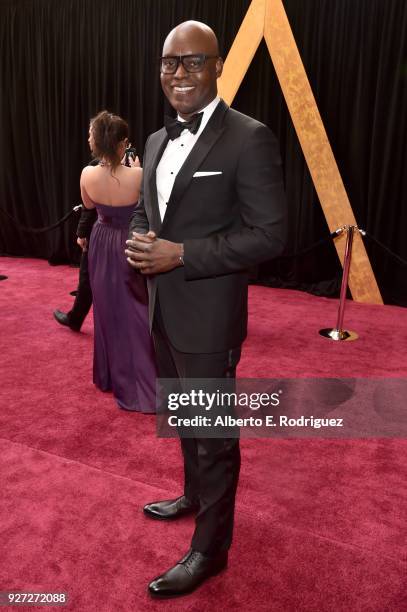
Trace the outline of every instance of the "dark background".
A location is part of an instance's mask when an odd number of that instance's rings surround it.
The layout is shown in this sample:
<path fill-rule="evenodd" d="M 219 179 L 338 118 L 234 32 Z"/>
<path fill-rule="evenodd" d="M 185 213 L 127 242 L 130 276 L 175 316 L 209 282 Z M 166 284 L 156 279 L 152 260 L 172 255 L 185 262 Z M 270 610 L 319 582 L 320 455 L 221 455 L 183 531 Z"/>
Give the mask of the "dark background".
<path fill-rule="evenodd" d="M 179 22 L 191 18 L 204 21 L 217 31 L 225 58 L 250 2 L 241 0 L 0 0 L 0 250 L 2 254 L 42 257 L 53 263 L 78 262 L 79 250 L 75 243 L 76 216 L 71 218 L 62 228 L 39 236 L 23 232 L 1 212 L 5 210 L 23 225 L 37 228 L 54 223 L 80 201 L 79 184 L 80 169 L 89 161 L 87 135 L 89 119 L 104 107 L 129 120 L 132 141 L 141 153 L 148 134 L 162 126 L 164 112 L 168 112 L 160 89 L 157 62 L 166 33 Z M 407 159 L 407 1 L 397 0 L 284 0 L 284 5 L 359 226 L 407 261 L 406 163 Z M 268 124 L 279 137 L 288 197 L 290 233 L 286 257 L 259 267 L 257 281 L 276 286 L 296 287 L 324 295 L 336 295 L 341 268 L 333 245 L 329 242 L 301 256 L 290 256 L 328 235 L 328 229 L 264 42 L 259 49 L 232 106 Z M 368 239 L 366 244 L 385 302 L 407 305 L 406 267 Z"/>

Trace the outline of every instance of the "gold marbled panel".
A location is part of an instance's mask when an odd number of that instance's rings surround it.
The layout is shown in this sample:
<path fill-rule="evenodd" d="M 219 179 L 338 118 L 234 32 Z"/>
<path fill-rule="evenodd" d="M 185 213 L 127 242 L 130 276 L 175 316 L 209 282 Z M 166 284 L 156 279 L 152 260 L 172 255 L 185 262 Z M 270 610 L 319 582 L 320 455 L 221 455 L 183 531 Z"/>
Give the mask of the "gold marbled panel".
<path fill-rule="evenodd" d="M 310 172 L 329 227 L 332 231 L 345 224 L 357 224 L 326 133 L 281 0 L 253 0 L 226 60 L 224 73 L 219 83 L 220 95 L 231 104 L 264 34 L 265 39 Z M 382 299 L 365 249 L 361 237 L 356 233 L 353 251 L 349 285 L 354 299 L 361 302 L 382 303 Z M 344 235 L 335 240 L 335 245 L 341 261 L 343 261 L 345 239 Z"/>
<path fill-rule="evenodd" d="M 225 63 L 223 73 L 221 77 L 218 81 L 218 90 L 223 99 L 229 104 L 231 104 L 247 71 L 260 43 L 263 38 L 266 3 L 266 0 L 253 0 L 247 12 L 230 50 Z"/>

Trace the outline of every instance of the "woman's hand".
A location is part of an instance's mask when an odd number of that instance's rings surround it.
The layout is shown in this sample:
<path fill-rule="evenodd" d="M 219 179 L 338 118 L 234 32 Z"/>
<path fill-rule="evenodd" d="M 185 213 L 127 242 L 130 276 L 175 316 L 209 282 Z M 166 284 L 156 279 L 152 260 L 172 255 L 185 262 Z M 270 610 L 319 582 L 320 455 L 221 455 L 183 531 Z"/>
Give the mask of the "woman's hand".
<path fill-rule="evenodd" d="M 136 156 L 134 160 L 133 158 L 133 154 L 135 153 L 131 153 L 127 156 L 128 158 L 128 167 L 141 167 L 141 165 L 138 156 Z M 121 165 L 126 165 L 126 153 L 125 153 L 121 161 Z M 132 144 L 128 141 L 125 151 L 132 147 Z"/>
<path fill-rule="evenodd" d="M 136 159 L 133 159 L 131 155 L 129 155 L 129 164 L 128 168 L 141 168 L 140 159 L 139 161 L 138 155 L 136 155 Z M 124 156 L 121 162 L 123 166 L 125 166 L 126 156 Z"/>
<path fill-rule="evenodd" d="M 141 165 L 138 156 L 133 160 L 132 156 L 130 154 L 129 159 L 130 168 L 131 167 L 141 167 Z"/>

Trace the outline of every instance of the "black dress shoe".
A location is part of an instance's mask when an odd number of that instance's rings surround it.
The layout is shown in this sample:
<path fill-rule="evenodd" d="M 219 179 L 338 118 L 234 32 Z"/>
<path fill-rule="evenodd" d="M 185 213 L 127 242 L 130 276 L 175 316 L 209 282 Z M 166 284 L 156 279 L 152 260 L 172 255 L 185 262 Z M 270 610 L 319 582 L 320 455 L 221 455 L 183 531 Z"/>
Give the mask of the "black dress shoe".
<path fill-rule="evenodd" d="M 56 321 L 62 325 L 69 327 L 72 330 L 78 332 L 80 331 L 80 325 L 73 324 L 70 320 L 68 314 L 64 313 L 63 312 L 59 310 L 55 310 L 53 314 Z"/>
<path fill-rule="evenodd" d="M 144 513 L 150 518 L 161 520 L 171 520 L 176 519 L 184 515 L 190 514 L 197 511 L 199 508 L 199 504 L 191 502 L 184 496 L 174 499 L 155 502 L 146 505 L 143 509 Z"/>
<path fill-rule="evenodd" d="M 184 558 L 180 560 L 177 564 L 162 575 L 156 578 L 149 584 L 148 589 L 150 595 L 156 598 L 166 598 L 182 596 L 192 592 L 208 578 L 217 574 L 227 567 L 228 554 L 227 550 L 214 557 L 209 557 L 191 549 Z"/>

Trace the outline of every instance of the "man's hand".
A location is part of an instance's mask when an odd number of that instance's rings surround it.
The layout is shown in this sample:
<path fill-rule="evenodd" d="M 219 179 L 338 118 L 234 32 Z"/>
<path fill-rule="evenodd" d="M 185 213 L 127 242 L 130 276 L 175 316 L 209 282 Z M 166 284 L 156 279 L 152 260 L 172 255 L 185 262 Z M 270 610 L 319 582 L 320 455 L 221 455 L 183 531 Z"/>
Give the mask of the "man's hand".
<path fill-rule="evenodd" d="M 88 242 L 87 238 L 79 238 L 78 236 L 77 241 L 77 243 L 81 248 L 83 252 L 86 252 L 88 248 Z"/>
<path fill-rule="evenodd" d="M 129 264 L 143 274 L 157 274 L 169 271 L 183 264 L 179 257 L 183 255 L 183 245 L 165 240 L 157 238 L 155 233 L 150 231 L 146 234 L 133 233 L 133 239 L 125 241 L 128 247 L 125 251 Z"/>

